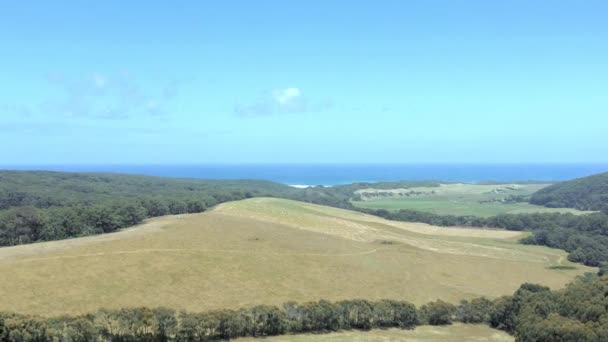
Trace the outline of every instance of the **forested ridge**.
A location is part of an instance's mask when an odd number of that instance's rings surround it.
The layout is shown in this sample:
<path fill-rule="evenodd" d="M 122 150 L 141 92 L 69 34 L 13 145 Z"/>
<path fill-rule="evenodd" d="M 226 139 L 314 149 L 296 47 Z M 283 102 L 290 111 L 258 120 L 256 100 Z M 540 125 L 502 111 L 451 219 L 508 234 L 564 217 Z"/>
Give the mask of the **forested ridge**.
<path fill-rule="evenodd" d="M 146 218 L 166 215 L 202 212 L 220 203 L 254 197 L 278 197 L 343 208 L 352 208 L 350 198 L 354 191 L 369 186 L 367 182 L 327 188 L 321 186 L 301 189 L 273 182 L 260 180 L 222 180 L 178 179 L 136 175 L 99 173 L 77 173 L 38 171 L 0 171 L 0 246 L 15 245 L 111 232 L 140 223 Z M 384 182 L 377 185 L 387 187 L 432 186 L 433 182 Z"/>
<path fill-rule="evenodd" d="M 575 208 L 581 210 L 592 210 L 608 212 L 608 172 L 554 184 L 540 190 L 531 196 L 530 203 L 550 207 L 566 207 Z"/>
<path fill-rule="evenodd" d="M 219 203 L 253 197 L 263 196 L 280 197 L 293 197 L 299 191 L 291 187 L 276 183 L 256 180 L 201 180 L 173 179 L 132 175 L 85 173 L 70 173 L 35 171 L 0 171 L 0 245 L 12 245 L 110 232 L 142 222 L 144 218 L 173 214 L 194 213 L 201 212 Z"/>
<path fill-rule="evenodd" d="M 605 342 L 608 335 L 608 279 L 589 275 L 578 279 L 564 289 L 555 291 L 541 285 L 524 284 L 512 295 L 491 300 L 483 297 L 462 301 L 456 305 L 439 300 L 428 303 L 418 308 L 406 301 L 388 300 L 370 301 L 362 299 L 345 300 L 333 302 L 323 300 L 299 304 L 294 302 L 285 303 L 282 307 L 263 305 L 235 310 L 226 309 L 197 313 L 182 311 L 177 312 L 170 308 L 145 308 L 101 309 L 94 313 L 77 316 L 44 317 L 5 313 L 0 313 L 0 341 L 39 342 L 60 341 L 64 342 L 109 341 L 115 342 L 196 341 L 226 340 L 246 336 L 260 337 L 285 334 L 316 333 L 355 329 L 391 328 L 412 329 L 419 325 L 447 325 L 457 322 L 489 325 L 494 328 L 504 330 L 514 335 L 518 342 Z"/>

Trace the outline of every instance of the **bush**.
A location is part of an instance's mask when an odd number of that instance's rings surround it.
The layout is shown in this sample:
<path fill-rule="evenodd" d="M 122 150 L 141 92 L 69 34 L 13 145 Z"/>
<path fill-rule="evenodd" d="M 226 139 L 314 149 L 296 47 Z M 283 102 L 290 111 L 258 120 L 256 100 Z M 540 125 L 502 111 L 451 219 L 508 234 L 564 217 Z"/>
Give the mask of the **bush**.
<path fill-rule="evenodd" d="M 431 325 L 447 325 L 452 324 L 456 311 L 456 307 L 449 303 L 445 302 L 441 300 L 438 300 L 422 306 L 420 310 L 421 322 Z"/>

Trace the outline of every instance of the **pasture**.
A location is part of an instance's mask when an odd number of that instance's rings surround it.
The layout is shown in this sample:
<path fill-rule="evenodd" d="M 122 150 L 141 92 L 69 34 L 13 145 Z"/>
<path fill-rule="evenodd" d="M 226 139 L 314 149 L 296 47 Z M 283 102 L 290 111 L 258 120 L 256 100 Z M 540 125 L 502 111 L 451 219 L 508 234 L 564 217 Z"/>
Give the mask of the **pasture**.
<path fill-rule="evenodd" d="M 237 339 L 237 341 L 242 342 L 266 341 L 271 342 L 302 342 L 306 341 L 317 342 L 348 342 L 352 341 L 356 342 L 373 341 L 385 342 L 398 341 L 421 342 L 437 342 L 441 341 L 462 342 L 511 342 L 515 339 L 506 333 L 498 330 L 492 329 L 485 325 L 461 324 L 455 324 L 450 326 L 421 326 L 413 330 L 387 329 L 386 330 L 376 329 L 369 331 L 352 331 L 338 332 L 326 334 L 311 334 L 289 335 L 270 337 L 261 339 L 257 338 L 245 338 Z"/>
<path fill-rule="evenodd" d="M 454 183 L 452 184 L 442 184 L 438 187 L 418 187 L 403 189 L 390 189 L 386 190 L 374 189 L 363 189 L 356 192 L 361 197 L 361 201 L 352 201 L 354 205 L 362 208 L 394 210 L 407 209 L 430 212 L 435 214 L 464 216 L 469 215 L 487 217 L 502 214 L 537 213 L 563 212 L 568 213 L 580 214 L 585 212 L 568 208 L 551 208 L 530 204 L 522 199 L 526 198 L 536 191 L 550 184 L 497 184 L 489 185 Z"/>
<path fill-rule="evenodd" d="M 565 252 L 544 247 L 520 245 L 516 241 L 526 233 L 484 229 L 444 228 L 418 223 L 394 222 L 361 213 L 282 199 L 257 198 L 225 203 L 206 213 L 163 217 L 149 220 L 144 224 L 115 233 L 74 239 L 0 248 L 0 297 L 0 310 L 46 315 L 69 314 L 92 312 L 101 307 L 162 306 L 193 311 L 203 311 L 211 309 L 248 307 L 258 304 L 280 305 L 286 301 L 335 300 L 359 298 L 407 300 L 419 305 L 438 298 L 453 302 L 479 296 L 495 297 L 511 293 L 525 282 L 541 283 L 558 289 L 577 276 L 595 269 L 567 262 Z"/>

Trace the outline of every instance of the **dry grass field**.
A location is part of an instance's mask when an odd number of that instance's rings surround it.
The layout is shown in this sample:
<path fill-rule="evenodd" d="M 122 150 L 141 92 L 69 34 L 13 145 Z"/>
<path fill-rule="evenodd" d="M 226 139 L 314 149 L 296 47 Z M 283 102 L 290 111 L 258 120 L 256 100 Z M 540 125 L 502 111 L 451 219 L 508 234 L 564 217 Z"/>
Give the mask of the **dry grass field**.
<path fill-rule="evenodd" d="M 150 220 L 145 224 L 112 234 L 28 245 L 0 248 L 0 310 L 48 315 L 91 312 L 101 307 L 115 308 L 129 306 L 163 306 L 194 311 L 222 308 L 248 307 L 257 304 L 281 304 L 288 301 L 333 300 L 358 298 L 375 299 L 386 298 L 408 300 L 418 305 L 439 298 L 453 302 L 482 295 L 492 297 L 512 293 L 522 282 L 537 282 L 556 288 L 564 285 L 577 275 L 596 270 L 566 261 L 565 252 L 538 246 L 526 246 L 515 243 L 522 233 L 493 230 L 433 227 L 425 224 L 386 221 L 380 218 L 350 211 L 280 199 L 257 198 L 223 204 L 207 213 L 165 217 Z"/>
<path fill-rule="evenodd" d="M 288 335 L 264 338 L 248 338 L 236 339 L 240 342 L 260 342 L 264 341 L 273 342 L 302 342 L 306 341 L 317 342 L 366 342 L 370 341 L 379 342 L 405 341 L 410 342 L 443 342 L 447 341 L 454 342 L 511 342 L 515 339 L 506 333 L 498 330 L 492 329 L 485 325 L 459 324 L 455 324 L 450 326 L 422 326 L 418 327 L 414 330 L 403 330 L 395 329 L 363 331 L 354 331 L 340 332 L 325 334 L 314 334 Z"/>

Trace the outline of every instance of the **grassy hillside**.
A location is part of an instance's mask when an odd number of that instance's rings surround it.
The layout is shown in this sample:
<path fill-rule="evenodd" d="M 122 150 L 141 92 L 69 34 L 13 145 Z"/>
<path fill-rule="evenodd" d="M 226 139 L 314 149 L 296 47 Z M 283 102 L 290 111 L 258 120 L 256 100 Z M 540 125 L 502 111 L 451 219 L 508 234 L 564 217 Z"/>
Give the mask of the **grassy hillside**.
<path fill-rule="evenodd" d="M 198 311 L 219 308 L 249 307 L 258 304 L 280 304 L 290 301 L 302 302 L 321 299 L 336 300 L 358 298 L 408 300 L 418 305 L 439 298 L 453 302 L 479 296 L 495 297 L 511 293 L 523 282 L 536 282 L 557 288 L 561 287 L 576 276 L 594 269 L 568 262 L 563 251 L 542 247 L 521 245 L 516 242 L 524 233 L 483 229 L 441 228 L 415 223 L 394 222 L 356 212 L 280 199 L 258 198 L 222 204 L 206 213 L 162 217 L 150 220 L 145 224 L 116 233 L 67 240 L 0 248 L 0 273 L 11 276 L 0 278 L 0 293 L 6 294 L 0 302 L 0 310 L 48 315 L 52 314 L 93 312 L 100 307 L 161 306 Z"/>
<path fill-rule="evenodd" d="M 568 207 L 583 210 L 597 210 L 608 211 L 608 172 L 554 184 L 542 189 L 532 195 L 530 202 L 534 204 L 550 207 Z"/>
<path fill-rule="evenodd" d="M 503 214 L 537 213 L 556 212 L 568 212 L 578 214 L 583 212 L 574 209 L 560 208 L 548 208 L 538 205 L 534 205 L 527 202 L 530 196 L 538 190 L 545 188 L 548 184 L 473 184 L 451 183 L 428 187 L 429 186 L 405 188 L 382 189 L 375 187 L 357 190 L 355 193 L 360 200 L 351 202 L 356 206 L 361 208 L 394 210 L 407 209 L 428 212 L 440 215 L 475 216 L 488 217 Z"/>
<path fill-rule="evenodd" d="M 368 331 L 356 331 L 338 332 L 326 334 L 312 334 L 290 335 L 279 336 L 264 338 L 263 341 L 276 342 L 302 342 L 306 341 L 317 342 L 340 342 L 389 341 L 433 342 L 445 341 L 458 342 L 468 342 L 472 341 L 483 342 L 507 342 L 514 341 L 513 337 L 504 332 L 492 329 L 484 325 L 462 324 L 455 324 L 448 326 L 424 326 L 418 327 L 414 330 L 389 329 L 383 330 L 379 329 Z M 249 342 L 260 341 L 260 339 L 250 338 L 243 338 L 235 340 L 241 342 Z"/>

